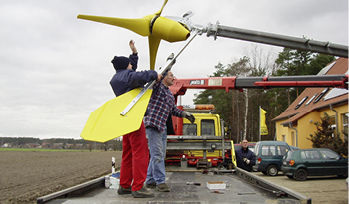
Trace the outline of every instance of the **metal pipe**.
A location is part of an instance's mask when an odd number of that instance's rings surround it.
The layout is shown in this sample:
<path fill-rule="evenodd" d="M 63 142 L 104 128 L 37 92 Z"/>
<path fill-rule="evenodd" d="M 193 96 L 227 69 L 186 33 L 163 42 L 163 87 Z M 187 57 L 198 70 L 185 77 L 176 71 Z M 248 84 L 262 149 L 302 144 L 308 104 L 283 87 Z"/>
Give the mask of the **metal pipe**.
<path fill-rule="evenodd" d="M 348 58 L 348 46 L 344 45 L 336 44 L 328 42 L 324 42 L 288 36 L 270 33 L 250 30 L 238 28 L 219 25 L 217 21 L 217 25 L 209 24 L 207 27 L 207 36 L 213 36 L 216 40 L 217 36 L 230 38 L 248 41 L 266 44 L 285 47 L 293 49 L 297 49 L 315 52 L 331 55 L 343 57 Z"/>
<path fill-rule="evenodd" d="M 348 82 L 348 75 L 342 74 L 336 75 L 315 75 L 293 76 L 285 76 L 279 77 L 281 76 L 247 77 L 235 77 L 235 84 L 234 89 L 245 88 L 273 88 L 274 86 L 285 87 L 294 87 L 298 86 L 311 87 L 331 87 L 348 88 L 347 80 Z"/>
<path fill-rule="evenodd" d="M 336 130 L 337 135 L 339 136 L 338 120 L 338 113 L 335 109 L 334 111 L 332 104 L 328 105 L 330 106 L 330 110 L 334 112 L 335 112 L 335 116 Z"/>
<path fill-rule="evenodd" d="M 225 160 L 225 150 L 224 146 L 225 138 L 224 123 L 223 119 L 222 118 L 220 122 L 221 128 L 221 133 L 222 141 L 221 139 L 222 145 L 222 154 L 223 164 Z"/>
<path fill-rule="evenodd" d="M 268 86 L 275 87 L 342 87 L 345 85 L 343 81 L 328 81 L 330 82 L 322 81 L 303 81 L 305 82 L 299 81 L 290 81 L 276 82 L 268 81 L 266 82 L 257 82 L 253 83 L 257 86 L 262 87 L 270 87 Z"/>

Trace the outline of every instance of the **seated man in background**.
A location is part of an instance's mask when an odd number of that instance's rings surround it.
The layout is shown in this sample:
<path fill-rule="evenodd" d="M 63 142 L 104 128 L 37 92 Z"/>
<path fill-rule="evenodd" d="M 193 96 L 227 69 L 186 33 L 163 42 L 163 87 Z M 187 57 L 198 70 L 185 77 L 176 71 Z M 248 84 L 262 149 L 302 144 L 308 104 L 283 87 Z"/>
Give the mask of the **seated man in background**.
<path fill-rule="evenodd" d="M 252 167 L 254 166 L 256 161 L 256 157 L 254 153 L 248 148 L 248 141 L 245 139 L 244 139 L 241 144 L 241 148 L 235 151 L 236 158 L 237 164 L 238 167 L 250 172 L 252 171 Z"/>

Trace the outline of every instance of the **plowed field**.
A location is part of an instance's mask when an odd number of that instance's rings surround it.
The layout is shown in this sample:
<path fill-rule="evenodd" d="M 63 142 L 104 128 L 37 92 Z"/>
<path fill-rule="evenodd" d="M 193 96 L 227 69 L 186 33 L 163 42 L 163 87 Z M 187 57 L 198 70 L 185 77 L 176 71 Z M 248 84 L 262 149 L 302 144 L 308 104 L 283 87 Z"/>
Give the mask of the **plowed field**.
<path fill-rule="evenodd" d="M 0 151 L 0 203 L 36 203 L 36 198 L 50 193 L 55 192 L 98 177 L 102 176 L 111 172 L 111 159 L 113 155 L 116 159 L 116 165 L 120 166 L 121 152 L 110 151 L 102 152 L 42 152 Z"/>

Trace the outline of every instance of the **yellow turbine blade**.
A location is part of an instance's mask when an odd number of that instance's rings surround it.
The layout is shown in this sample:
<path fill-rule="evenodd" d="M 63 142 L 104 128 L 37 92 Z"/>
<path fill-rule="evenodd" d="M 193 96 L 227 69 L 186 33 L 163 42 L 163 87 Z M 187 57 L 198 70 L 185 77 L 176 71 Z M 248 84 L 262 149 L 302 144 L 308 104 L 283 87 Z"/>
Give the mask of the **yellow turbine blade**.
<path fill-rule="evenodd" d="M 163 10 L 163 9 L 167 3 L 168 1 L 169 0 L 165 0 L 160 10 L 154 14 L 160 16 Z"/>
<path fill-rule="evenodd" d="M 156 57 L 158 49 L 161 39 L 153 36 L 152 35 L 148 37 L 149 48 L 150 62 L 150 69 L 153 70 L 154 70 L 155 67 Z"/>
<path fill-rule="evenodd" d="M 78 15 L 77 18 L 94 21 L 116 26 L 125 28 L 130 30 L 140 35 L 145 36 L 149 36 L 150 32 L 149 31 L 149 26 L 150 22 L 154 15 L 149 15 L 142 18 L 134 19 L 121 18 L 109 17 L 98 16 L 86 15 Z"/>
<path fill-rule="evenodd" d="M 105 142 L 134 131 L 139 129 L 149 102 L 152 92 L 149 88 L 141 98 L 124 117 L 120 114 L 134 98 L 138 95 L 142 88 L 138 88 L 130 91 L 115 98 L 107 102 L 102 106 L 90 114 L 85 126 L 81 134 L 81 137 L 86 140 L 100 142 Z"/>

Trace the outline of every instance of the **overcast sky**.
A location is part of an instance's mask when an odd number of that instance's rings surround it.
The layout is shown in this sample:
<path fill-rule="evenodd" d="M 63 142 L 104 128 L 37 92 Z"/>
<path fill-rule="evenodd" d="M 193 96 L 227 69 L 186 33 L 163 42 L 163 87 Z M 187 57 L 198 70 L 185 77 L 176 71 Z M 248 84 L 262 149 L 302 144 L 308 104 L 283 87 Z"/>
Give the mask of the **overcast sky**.
<path fill-rule="evenodd" d="M 84 14 L 126 18 L 139 18 L 157 12 L 163 4 L 162 0 L 131 0 L 125 1 L 115 0 L 9 0 L 0 0 L 0 136 L 52 138 L 80 138 L 80 133 L 90 113 L 103 104 L 114 97 L 109 81 L 115 72 L 110 61 L 114 55 L 130 55 L 128 40 L 134 39 L 139 52 L 139 70 L 146 70 L 149 66 L 148 42 L 147 38 L 139 36 L 129 30 L 95 22 L 76 19 L 77 14 Z M 190 9 L 195 15 L 190 19 L 195 23 L 205 25 L 219 21 L 222 25 L 299 37 L 303 36 L 316 40 L 348 45 L 348 0 L 294 0 L 290 1 L 270 0 L 221 0 L 217 1 L 199 0 L 169 0 L 163 11 L 162 16 L 181 16 Z M 172 70 L 177 78 L 207 77 L 215 71 L 214 66 L 219 62 L 226 64 L 237 60 L 248 53 L 255 44 L 237 40 L 222 38 L 215 39 L 203 35 L 196 38 L 178 59 Z M 180 49 L 184 42 L 170 43 L 162 41 L 159 48 L 156 67 L 161 66 L 169 54 Z M 275 55 L 282 49 L 272 46 L 262 46 L 262 48 Z M 192 104 L 193 92 L 189 92 L 182 100 L 183 104 Z"/>

